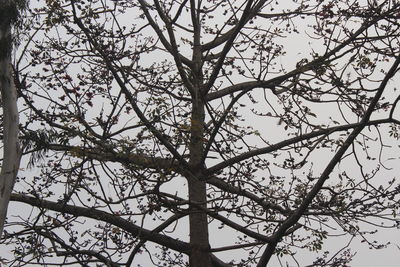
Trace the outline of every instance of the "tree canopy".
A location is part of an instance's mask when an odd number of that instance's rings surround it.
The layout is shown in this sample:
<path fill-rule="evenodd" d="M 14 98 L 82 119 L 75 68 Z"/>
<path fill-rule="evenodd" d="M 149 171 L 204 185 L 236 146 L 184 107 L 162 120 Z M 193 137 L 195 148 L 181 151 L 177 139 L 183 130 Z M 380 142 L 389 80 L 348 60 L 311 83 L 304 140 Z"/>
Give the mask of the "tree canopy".
<path fill-rule="evenodd" d="M 341 251 L 329 252 L 324 246 L 326 240 L 337 235 L 360 238 L 372 247 L 381 248 L 386 244 L 376 243 L 372 235 L 379 227 L 397 228 L 400 186 L 395 178 L 398 174 L 399 94 L 393 81 L 398 75 L 400 60 L 399 37 L 400 1 L 299 0 L 287 1 L 252 0 L 162 0 L 48 0 L 31 3 L 20 30 L 20 45 L 14 56 L 14 81 L 18 89 L 20 112 L 20 138 L 23 151 L 22 166 L 11 200 L 12 214 L 7 220 L 1 246 L 13 253 L 0 259 L 11 266 L 49 265 L 94 266 L 271 266 L 277 263 L 298 262 L 298 254 L 319 252 L 311 262 L 296 263 L 300 266 L 347 266 L 353 255 L 346 240 Z"/>

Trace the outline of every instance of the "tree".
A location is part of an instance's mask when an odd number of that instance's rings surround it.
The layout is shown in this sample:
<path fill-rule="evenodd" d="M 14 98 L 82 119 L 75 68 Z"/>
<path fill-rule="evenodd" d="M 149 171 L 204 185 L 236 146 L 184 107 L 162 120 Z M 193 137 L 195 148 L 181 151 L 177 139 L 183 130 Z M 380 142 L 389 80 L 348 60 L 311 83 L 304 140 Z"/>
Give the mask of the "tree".
<path fill-rule="evenodd" d="M 133 266 L 144 262 L 144 257 L 155 266 L 248 266 L 267 266 L 275 255 L 284 262 L 294 257 L 298 251 L 324 251 L 324 241 L 332 235 L 340 234 L 360 237 L 372 246 L 384 246 L 373 241 L 365 225 L 396 227 L 400 187 L 393 177 L 386 178 L 399 170 L 389 161 L 396 148 L 387 145 L 398 139 L 399 121 L 396 117 L 396 106 L 400 98 L 391 81 L 399 71 L 399 27 L 400 3 L 396 1 L 295 1 L 283 4 L 268 0 L 226 1 L 166 1 L 46 0 L 31 9 L 26 18 L 30 22 L 24 30 L 23 46 L 14 65 L 21 103 L 21 136 L 24 158 L 29 159 L 29 169 L 19 176 L 17 187 L 11 197 L 12 203 L 23 203 L 32 209 L 9 220 L 2 242 L 13 249 L 14 257 L 7 260 L 10 265 L 48 264 L 92 266 Z M 346 252 L 318 257 L 310 266 L 346 266 L 353 254 Z"/>
<path fill-rule="evenodd" d="M 0 236 L 3 231 L 4 223 L 7 213 L 7 209 L 10 197 L 16 177 L 18 172 L 21 154 L 18 137 L 19 127 L 17 100 L 17 93 L 12 72 L 11 57 L 13 42 L 13 37 L 11 31 L 12 25 L 18 23 L 20 13 L 24 8 L 27 3 L 23 0 L 12 1 L 6 0 L 0 0 L 0 76 L 1 100 L 3 111 L 3 156 L 4 154 L 0 177 Z"/>

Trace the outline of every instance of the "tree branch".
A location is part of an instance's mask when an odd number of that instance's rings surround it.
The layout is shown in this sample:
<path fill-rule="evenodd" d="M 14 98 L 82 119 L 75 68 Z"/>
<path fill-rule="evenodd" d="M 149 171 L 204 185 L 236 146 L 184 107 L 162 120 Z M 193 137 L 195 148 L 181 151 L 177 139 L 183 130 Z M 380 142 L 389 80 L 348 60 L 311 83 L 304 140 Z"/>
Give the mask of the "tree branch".
<path fill-rule="evenodd" d="M 261 257 L 257 267 L 262 267 L 266 266 L 274 252 L 276 246 L 288 229 L 296 224 L 323 186 L 326 180 L 328 180 L 330 175 L 337 164 L 362 130 L 369 124 L 369 120 L 374 110 L 376 105 L 381 97 L 388 82 L 396 73 L 400 64 L 400 56 L 398 56 L 388 72 L 385 76 L 380 85 L 375 96 L 371 102 L 362 119 L 357 125 L 330 161 L 315 184 L 305 197 L 297 209 L 279 226 L 278 230 L 274 233 L 273 238 L 275 241 L 269 244 Z"/>
<path fill-rule="evenodd" d="M 148 240 L 179 252 L 187 254 L 190 250 L 190 246 L 188 243 L 178 240 L 172 238 L 143 228 L 134 224 L 130 221 L 106 212 L 92 208 L 87 208 L 60 203 L 36 198 L 20 194 L 11 194 L 11 201 L 15 201 L 25 203 L 35 207 L 43 208 L 80 217 L 84 217 L 112 224 L 128 232 L 133 236 L 142 239 Z"/>
<path fill-rule="evenodd" d="M 55 151 L 62 151 L 69 152 L 73 155 L 79 157 L 83 157 L 103 162 L 107 161 L 112 162 L 118 162 L 127 165 L 133 164 L 144 168 L 157 169 L 171 169 L 175 171 L 179 171 L 179 164 L 177 164 L 176 160 L 172 159 L 148 156 L 144 154 L 127 153 L 111 151 L 107 147 L 95 148 L 90 149 L 85 147 L 73 146 L 54 144 L 47 144 L 43 146 L 47 149 Z"/>
<path fill-rule="evenodd" d="M 131 234 L 133 236 L 139 239 L 153 242 L 173 250 L 186 254 L 190 254 L 190 244 L 170 237 L 162 234 L 158 233 L 156 229 L 161 229 L 160 226 L 153 230 L 148 230 L 134 224 L 130 221 L 106 212 L 92 208 L 87 208 L 70 205 L 65 205 L 65 204 L 52 201 L 38 199 L 38 198 L 28 196 L 21 194 L 12 194 L 10 200 L 13 201 L 25 203 L 32 206 L 46 209 L 58 212 L 65 213 L 79 217 L 84 217 L 93 219 L 98 221 L 102 221 L 116 226 Z M 229 267 L 230 265 L 226 264 L 216 257 L 215 255 L 211 254 L 211 259 L 214 265 L 218 267 Z"/>
<path fill-rule="evenodd" d="M 123 80 L 119 77 L 118 73 L 114 67 L 112 63 L 108 57 L 100 47 L 96 40 L 91 36 L 89 32 L 78 17 L 76 11 L 74 4 L 75 0 L 71 0 L 74 20 L 78 26 L 84 33 L 97 52 L 99 53 L 108 68 L 117 82 L 125 96 L 131 105 L 133 109 L 139 118 L 152 133 L 182 165 L 182 166 L 187 167 L 187 163 L 177 150 L 174 147 L 154 126 L 145 116 L 137 104 L 135 99 L 130 92 L 126 86 Z"/>
<path fill-rule="evenodd" d="M 258 155 L 267 154 L 278 150 L 290 145 L 306 140 L 320 136 L 325 135 L 329 135 L 335 132 L 348 130 L 356 128 L 360 126 L 361 122 L 360 123 L 356 123 L 323 129 L 291 138 L 280 142 L 270 146 L 246 152 L 242 154 L 224 161 L 211 167 L 206 170 L 206 174 L 213 175 L 217 173 L 223 169 L 234 164 L 236 164 L 242 161 Z M 368 122 L 365 124 L 368 126 L 395 122 L 391 119 L 382 119 Z"/>
<path fill-rule="evenodd" d="M 247 23 L 251 9 L 251 6 L 253 2 L 253 0 L 248 0 L 247 4 L 243 12 L 242 16 L 234 30 L 229 37 L 226 42 L 218 60 L 213 69 L 209 79 L 205 88 L 204 95 L 206 95 L 211 88 L 217 78 L 224 61 L 225 61 L 226 56 L 232 47 L 233 43 L 243 26 Z"/>

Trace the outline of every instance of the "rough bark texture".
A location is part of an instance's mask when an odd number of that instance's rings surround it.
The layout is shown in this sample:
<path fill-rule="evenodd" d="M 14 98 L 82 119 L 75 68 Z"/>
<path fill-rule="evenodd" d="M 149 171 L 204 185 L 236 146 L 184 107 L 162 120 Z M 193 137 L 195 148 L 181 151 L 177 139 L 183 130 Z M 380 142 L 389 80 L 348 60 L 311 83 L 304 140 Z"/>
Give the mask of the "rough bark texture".
<path fill-rule="evenodd" d="M 20 156 L 21 156 L 18 138 L 18 128 L 19 122 L 17 104 L 17 96 L 12 73 L 11 62 L 11 18 L 4 16 L 6 12 L 1 12 L 3 16 L 0 20 L 0 46 L 2 51 L 0 57 L 0 81 L 3 112 L 3 159 L 0 180 L 0 237 L 3 231 L 4 223 L 6 217 L 8 204 L 15 180 L 19 168 Z M 1 0 L 0 3 L 0 8 L 4 10 L 4 9 L 8 8 L 8 1 Z"/>

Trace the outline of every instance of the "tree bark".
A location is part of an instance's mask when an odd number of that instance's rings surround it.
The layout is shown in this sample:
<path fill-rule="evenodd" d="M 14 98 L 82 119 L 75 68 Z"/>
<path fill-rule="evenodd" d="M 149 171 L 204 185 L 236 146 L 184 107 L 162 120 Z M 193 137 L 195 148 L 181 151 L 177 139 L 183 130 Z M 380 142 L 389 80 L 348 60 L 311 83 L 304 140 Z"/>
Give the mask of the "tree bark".
<path fill-rule="evenodd" d="M 190 257 L 189 263 L 191 267 L 205 267 L 212 266 L 211 261 L 209 250 L 210 249 L 209 242 L 209 235 L 208 230 L 207 215 L 197 207 L 195 205 L 191 205 L 191 212 L 189 216 L 190 230 L 190 240 L 191 248 Z M 205 206 L 206 196 L 206 185 L 204 181 L 201 181 L 195 178 L 188 178 L 189 192 L 189 198 L 191 203 L 203 203 L 199 205 L 206 207 Z"/>
<path fill-rule="evenodd" d="M 17 95 L 12 72 L 11 63 L 11 53 L 12 49 L 11 34 L 11 23 L 12 19 L 11 15 L 4 11 L 12 5 L 8 0 L 0 0 L 0 7 L 2 10 L 2 18 L 0 18 L 0 49 L 2 50 L 0 56 L 0 82 L 3 113 L 3 159 L 0 177 L 0 238 L 3 231 L 5 219 L 6 219 L 8 205 L 19 167 L 21 154 L 18 137 L 18 133 L 19 121 L 17 103 Z"/>
<path fill-rule="evenodd" d="M 204 123 L 204 104 L 199 98 L 193 101 L 192 122 L 191 131 L 190 150 L 191 156 L 189 164 L 190 166 L 190 173 L 187 177 L 188 183 L 190 207 L 190 213 L 189 218 L 191 253 L 190 251 L 189 264 L 192 267 L 205 267 L 212 266 L 209 250 L 209 239 L 207 215 L 201 207 L 206 208 L 207 195 L 206 194 L 206 184 L 203 179 L 204 171 L 203 155 L 204 151 L 203 143 Z"/>
<path fill-rule="evenodd" d="M 190 207 L 189 223 L 191 251 L 189 257 L 189 263 L 190 267 L 211 267 L 212 263 L 210 249 L 207 214 L 204 211 L 207 206 L 206 182 L 203 180 L 205 171 L 204 156 L 205 151 L 204 142 L 205 106 L 203 93 L 204 87 L 204 80 L 202 69 L 203 64 L 202 60 L 201 43 L 201 26 L 199 14 L 199 6 L 196 1 L 190 0 L 191 14 L 191 20 L 193 24 L 193 43 L 194 45 L 192 59 L 193 64 L 191 68 L 191 73 L 189 81 L 192 88 L 191 92 L 192 96 L 191 131 L 191 135 L 189 148 L 190 152 L 189 171 L 188 177 L 187 175 Z"/>

